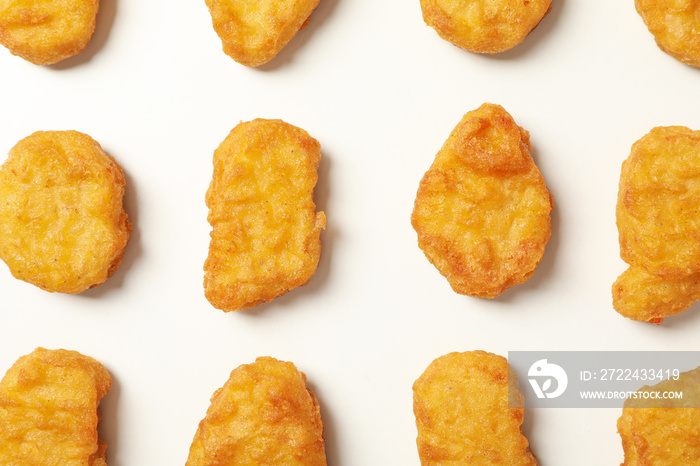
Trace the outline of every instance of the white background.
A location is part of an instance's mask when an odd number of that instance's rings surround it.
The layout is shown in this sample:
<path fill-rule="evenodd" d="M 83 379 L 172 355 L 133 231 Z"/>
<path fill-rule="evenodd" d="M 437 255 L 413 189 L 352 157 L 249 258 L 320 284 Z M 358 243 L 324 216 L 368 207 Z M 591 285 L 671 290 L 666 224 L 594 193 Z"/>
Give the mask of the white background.
<path fill-rule="evenodd" d="M 35 130 L 72 129 L 90 134 L 124 167 L 128 185 L 124 204 L 135 228 L 119 271 L 101 287 L 76 295 L 50 294 L 13 278 L 5 266 L 0 267 L 0 374 L 37 346 L 78 350 L 101 361 L 114 377 L 113 391 L 103 400 L 103 431 L 110 466 L 183 465 L 193 436 L 213 393 L 236 367 L 264 354 L 294 362 L 306 375 L 321 404 L 326 430 L 328 463 L 333 466 L 418 465 L 411 385 L 433 359 L 448 352 L 481 349 L 504 355 L 510 350 L 692 350 L 700 328 L 697 306 L 657 326 L 629 321 L 612 310 L 610 286 L 626 266 L 619 258 L 614 214 L 620 166 L 633 143 L 655 126 L 680 124 L 700 130 L 700 72 L 660 52 L 629 0 L 554 0 L 551 13 L 519 47 L 497 56 L 478 56 L 452 46 L 423 23 L 418 0 L 323 0 L 305 29 L 271 62 L 256 70 L 243 67 L 224 54 L 203 0 L 188 2 L 102 0 L 96 34 L 86 51 L 55 66 L 37 67 L 0 48 L 0 155 Z M 503 105 L 531 135 L 532 153 L 554 197 L 553 232 L 543 260 L 531 280 L 490 301 L 457 295 L 418 249 L 409 218 L 419 181 L 461 115 L 487 101 Z M 203 198 L 212 174 L 212 152 L 238 122 L 259 117 L 280 118 L 304 129 L 321 142 L 323 157 L 315 200 L 328 217 L 320 266 L 309 285 L 250 311 L 224 314 L 204 299 L 202 279 L 210 232 Z M 624 457 L 615 425 L 619 409 L 526 409 L 525 431 L 542 465 L 618 464 Z"/>

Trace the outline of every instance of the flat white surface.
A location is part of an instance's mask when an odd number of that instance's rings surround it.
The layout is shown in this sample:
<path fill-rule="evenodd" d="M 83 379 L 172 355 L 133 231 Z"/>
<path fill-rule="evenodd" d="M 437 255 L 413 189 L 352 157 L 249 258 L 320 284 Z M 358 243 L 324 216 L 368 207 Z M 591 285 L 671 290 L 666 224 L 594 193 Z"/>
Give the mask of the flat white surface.
<path fill-rule="evenodd" d="M 0 373 L 37 346 L 78 350 L 101 361 L 114 377 L 114 388 L 102 403 L 109 466 L 184 465 L 193 435 L 213 393 L 236 367 L 264 354 L 294 362 L 306 375 L 321 404 L 330 466 L 417 465 L 411 385 L 433 359 L 448 352 L 481 349 L 504 355 L 513 350 L 696 350 L 700 321 L 696 307 L 657 326 L 625 320 L 612 309 L 610 285 L 626 266 L 619 258 L 614 212 L 620 167 L 632 144 L 655 126 L 680 124 L 700 130 L 700 73 L 659 51 L 630 1 L 554 0 L 551 14 L 515 49 L 494 57 L 469 54 L 444 41 L 423 22 L 418 0 L 322 0 L 311 21 L 269 65 L 249 70 L 223 54 L 204 2 L 147 2 L 136 0 L 103 0 L 96 34 L 86 51 L 53 67 L 37 67 L 0 49 L 0 155 L 35 130 L 74 129 L 91 135 L 124 167 L 128 185 L 124 204 L 135 227 L 120 270 L 102 286 L 76 296 L 47 293 L 12 277 L 6 267 L 0 265 Z M 456 295 L 418 248 L 410 217 L 418 182 L 461 115 L 487 101 L 502 104 L 531 135 L 534 157 L 554 197 L 553 232 L 543 260 L 531 280 L 490 301 Z M 305 129 L 321 143 L 323 156 L 315 201 L 328 217 L 320 266 L 310 284 L 253 310 L 226 314 L 213 308 L 204 297 L 201 277 L 210 238 L 204 196 L 212 173 L 212 152 L 238 122 L 260 117 L 279 118 Z M 615 427 L 619 410 L 526 410 L 525 431 L 542 465 L 620 464 L 623 453 Z"/>

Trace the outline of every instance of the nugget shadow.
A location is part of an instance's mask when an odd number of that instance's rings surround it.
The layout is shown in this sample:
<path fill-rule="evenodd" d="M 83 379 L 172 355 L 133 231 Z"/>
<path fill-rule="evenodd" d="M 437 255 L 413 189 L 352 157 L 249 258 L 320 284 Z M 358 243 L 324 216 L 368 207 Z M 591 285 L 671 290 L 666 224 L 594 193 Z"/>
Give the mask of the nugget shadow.
<path fill-rule="evenodd" d="M 658 326 L 660 327 L 659 331 L 675 331 L 681 328 L 687 328 L 692 325 L 692 321 L 697 320 L 698 310 L 700 310 L 700 301 L 695 301 L 690 307 L 676 315 L 666 317 Z M 641 324 L 649 326 L 650 325 L 655 325 L 645 322 L 640 322 Z"/>
<path fill-rule="evenodd" d="M 127 172 L 123 170 L 126 183 L 125 193 L 123 201 L 123 205 L 132 226 L 131 234 L 123 255 L 121 263 L 112 276 L 99 286 L 87 290 L 77 295 L 91 298 L 99 298 L 105 294 L 122 287 L 125 275 L 137 259 L 142 253 L 142 249 L 138 224 L 138 205 L 131 178 Z"/>
<path fill-rule="evenodd" d="M 55 64 L 48 67 L 55 70 L 62 70 L 79 66 L 88 62 L 104 47 L 115 20 L 117 7 L 117 0 L 100 0 L 99 10 L 96 19 L 96 25 L 94 34 L 90 41 L 84 50 L 73 56 L 65 59 Z"/>
<path fill-rule="evenodd" d="M 112 375 L 112 383 L 110 391 L 103 399 L 100 403 L 99 407 L 102 418 L 98 428 L 98 434 L 100 441 L 104 442 L 107 446 L 106 454 L 107 458 L 107 463 L 111 466 L 117 466 L 121 463 L 114 458 L 118 458 L 118 434 L 119 430 L 118 409 L 117 407 L 121 392 L 120 384 L 116 378 Z"/>
<path fill-rule="evenodd" d="M 293 300 L 298 299 L 300 295 L 313 294 L 318 293 L 326 282 L 330 273 L 330 265 L 334 241 L 337 235 L 333 226 L 332 217 L 327 214 L 327 209 L 330 184 L 329 180 L 330 160 L 324 152 L 319 163 L 318 174 L 318 181 L 314 191 L 314 200 L 316 204 L 316 210 L 326 212 L 326 229 L 321 232 L 321 256 L 317 269 L 307 285 L 295 288 L 269 302 L 260 304 L 252 308 L 238 312 L 249 315 L 254 315 L 272 308 L 284 309 Z"/>
<path fill-rule="evenodd" d="M 341 463 L 341 457 L 339 447 L 338 437 L 333 416 L 331 414 L 330 410 L 327 409 L 326 404 L 323 400 L 323 395 L 319 391 L 318 387 L 307 380 L 307 386 L 314 394 L 319 404 L 321 417 L 323 423 L 324 429 L 325 447 L 326 461 L 328 465 L 339 466 Z"/>
<path fill-rule="evenodd" d="M 522 434 L 525 436 L 529 443 L 530 450 L 535 457 L 537 457 L 538 444 L 537 439 L 533 439 L 533 435 L 532 420 L 535 409 L 524 408 L 524 418 L 521 427 Z"/>
<path fill-rule="evenodd" d="M 255 68 L 262 71 L 272 71 L 292 61 L 292 57 L 296 54 L 297 50 L 303 47 L 309 41 L 312 36 L 316 35 L 319 28 L 325 22 L 337 5 L 338 0 L 320 0 L 318 7 L 314 11 L 309 18 L 308 24 L 298 32 L 274 58 L 268 62 Z"/>

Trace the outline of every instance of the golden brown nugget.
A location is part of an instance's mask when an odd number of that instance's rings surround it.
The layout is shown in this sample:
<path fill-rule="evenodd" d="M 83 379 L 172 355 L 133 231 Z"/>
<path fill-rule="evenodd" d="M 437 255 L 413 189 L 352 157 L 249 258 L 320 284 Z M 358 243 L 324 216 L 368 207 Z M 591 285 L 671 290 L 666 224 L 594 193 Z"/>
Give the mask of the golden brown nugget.
<path fill-rule="evenodd" d="M 696 0 L 635 0 L 636 9 L 654 38 L 659 48 L 683 63 L 700 68 L 700 3 Z"/>
<path fill-rule="evenodd" d="M 101 418 L 98 406 L 102 398 L 110 391 L 111 377 L 101 364 L 95 360 L 74 351 L 38 349 L 22 357 L 10 368 L 0 383 L 0 464 L 7 466 L 106 466 L 105 453 L 107 446 L 98 439 L 98 425 Z"/>
<path fill-rule="evenodd" d="M 272 60 L 297 33 L 301 29 L 306 26 L 310 16 L 320 2 L 318 0 L 206 0 L 212 19 L 214 29 L 222 41 L 224 52 L 236 61 L 250 67 L 255 67 Z"/>
<path fill-rule="evenodd" d="M 268 357 L 261 357 L 251 364 L 240 366 L 233 371 L 225 385 L 214 393 L 206 416 L 200 423 L 192 444 L 186 466 L 232 466 L 251 465 L 326 466 L 324 432 L 319 405 L 313 393 L 307 388 L 305 375 L 297 370 L 293 364 Z"/>
<path fill-rule="evenodd" d="M 433 361 L 413 385 L 414 401 L 414 411 L 418 433 L 417 446 L 422 466 L 442 466 L 462 464 L 477 465 L 538 465 L 537 460 L 530 450 L 528 441 L 522 433 L 521 426 L 524 416 L 524 398 L 518 387 L 517 375 L 509 366 L 504 357 L 482 351 L 445 354 Z M 511 399 L 509 408 L 509 384 Z"/>
<path fill-rule="evenodd" d="M 660 382 L 656 385 L 643 387 L 637 392 L 641 395 L 645 392 L 667 393 L 682 392 L 682 398 L 651 398 L 647 396 L 630 397 L 625 401 L 622 414 L 617 423 L 618 432 L 621 437 L 624 454 L 623 466 L 664 465 L 693 465 L 700 464 L 700 403 L 700 368 L 680 374 L 677 380 L 671 379 Z"/>
<path fill-rule="evenodd" d="M 665 317 L 686 310 L 700 295 L 697 278 L 700 273 L 700 211 L 697 200 L 700 196 L 700 132 L 679 126 L 654 128 L 632 146 L 630 155 L 622 164 L 616 211 L 621 258 L 634 269 L 623 274 L 613 286 L 614 308 L 621 314 L 633 319 L 658 323 Z"/>
<path fill-rule="evenodd" d="M 51 292 L 78 293 L 102 283 L 118 269 L 132 228 L 121 203 L 126 184 L 121 167 L 88 135 L 74 131 L 40 131 L 22 139 L 11 150 L 8 158 L 0 168 L 0 257 L 8 266 L 13 276 Z"/>
<path fill-rule="evenodd" d="M 205 295 L 214 307 L 228 312 L 250 308 L 308 283 L 317 268 L 321 252 L 320 232 L 325 226 L 324 212 L 316 212 L 312 194 L 318 178 L 317 170 L 321 155 L 319 143 L 303 130 L 280 120 L 258 119 L 238 124 L 215 151 L 213 177 L 206 195 L 206 203 L 209 208 L 208 220 L 212 227 L 209 254 L 204 265 L 205 275 L 204 279 Z"/>
<path fill-rule="evenodd" d="M 644 268 L 636 266 L 630 266 L 615 282 L 613 286 L 613 308 L 622 315 L 636 321 L 655 323 L 661 323 L 664 318 L 675 315 L 687 309 L 696 301 L 700 299 L 700 274 L 690 274 L 680 278 L 666 278 L 647 272 Z"/>
<path fill-rule="evenodd" d="M 430 0 L 420 0 L 424 22 L 434 28 L 440 37 L 469 52 L 493 54 L 509 50 L 522 42 L 525 38 L 539 23 L 550 10 L 551 0 Z"/>
<path fill-rule="evenodd" d="M 653 128 L 649 133 L 633 144 L 629 157 L 622 164 L 616 212 L 621 256 L 626 263 L 642 266 L 649 271 L 662 276 L 679 278 L 690 273 L 700 273 L 700 211 L 697 200 L 700 196 L 700 132 L 679 126 Z"/>
<path fill-rule="evenodd" d="M 512 286 L 524 282 L 531 276 L 542 257 L 551 233 L 550 212 L 553 207 L 552 198 L 537 167 L 530 156 L 529 134 L 517 125 L 509 114 L 499 105 L 485 104 L 474 111 L 467 113 L 452 132 L 421 181 L 417 194 L 411 219 L 418 236 L 418 244 L 432 264 L 445 276 L 455 292 L 477 297 L 493 298 Z"/>
<path fill-rule="evenodd" d="M 0 43 L 9 49 L 11 53 L 37 65 L 53 64 L 78 53 L 86 47 L 94 33 L 99 4 L 99 0 L 0 0 Z"/>

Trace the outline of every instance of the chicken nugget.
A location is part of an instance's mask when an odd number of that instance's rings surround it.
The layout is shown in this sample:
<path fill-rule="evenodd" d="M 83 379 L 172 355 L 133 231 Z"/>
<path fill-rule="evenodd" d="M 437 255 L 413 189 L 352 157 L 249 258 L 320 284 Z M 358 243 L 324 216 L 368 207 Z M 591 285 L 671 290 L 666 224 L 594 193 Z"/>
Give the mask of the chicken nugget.
<path fill-rule="evenodd" d="M 94 33 L 99 5 L 99 0 L 50 0 L 46 1 L 26 0 L 0 0 L 0 44 L 8 48 L 11 53 L 37 65 L 46 65 L 55 63 L 72 56 L 85 49 Z"/>
<path fill-rule="evenodd" d="M 635 0 L 636 9 L 650 32 L 654 37 L 659 48 L 681 62 L 696 67 L 700 67 L 700 3 L 696 0 Z"/>
<path fill-rule="evenodd" d="M 551 233 L 550 212 L 553 207 L 552 198 L 537 167 L 530 156 L 529 134 L 515 123 L 512 117 L 499 105 L 485 104 L 476 110 L 467 113 L 452 132 L 421 181 L 415 201 L 411 222 L 418 235 L 418 244 L 432 264 L 445 276 L 455 292 L 477 297 L 493 298 L 512 286 L 526 281 L 534 272 L 542 257 Z"/>
<path fill-rule="evenodd" d="M 631 266 L 613 285 L 614 307 L 621 314 L 632 319 L 659 323 L 664 317 L 682 312 L 700 297 L 700 288 L 697 281 L 700 270 L 700 132 L 680 126 L 655 127 L 646 135 L 633 144 L 630 155 L 622 164 L 616 211 L 621 258 Z"/>
<path fill-rule="evenodd" d="M 308 283 L 317 268 L 321 252 L 320 231 L 325 228 L 325 216 L 323 212 L 316 213 L 313 192 L 318 178 L 317 170 L 321 155 L 319 143 L 303 130 L 280 120 L 256 119 L 236 126 L 214 153 L 214 170 L 212 180 L 206 195 L 206 203 L 209 208 L 208 220 L 212 227 L 209 254 L 204 265 L 205 275 L 204 279 L 205 295 L 213 306 L 226 312 L 251 308 Z"/>
<path fill-rule="evenodd" d="M 283 362 L 270 357 L 259 357 L 254 363 L 240 366 L 232 371 L 229 380 L 213 394 L 210 406 L 205 417 L 200 423 L 191 446 L 186 466 L 232 465 L 268 465 L 305 466 L 326 465 L 324 431 L 318 402 L 314 394 L 306 387 L 306 376 L 290 362 Z"/>
<path fill-rule="evenodd" d="M 633 144 L 630 155 L 622 164 L 616 212 L 621 256 L 625 262 L 642 266 L 649 271 L 663 276 L 679 278 L 690 273 L 700 273 L 700 131 L 692 131 L 684 126 L 655 127 L 646 135 Z"/>
<path fill-rule="evenodd" d="M 132 229 L 122 205 L 125 183 L 122 169 L 113 158 L 105 153 L 97 142 L 88 135 L 74 131 L 40 131 L 22 139 L 11 150 L 8 158 L 0 168 L 0 256 L 15 277 L 52 292 L 78 293 L 102 283 L 115 272 L 120 263 Z"/>
<path fill-rule="evenodd" d="M 310 16 L 320 2 L 318 0 L 206 0 L 212 19 L 214 29 L 222 41 L 223 51 L 237 62 L 250 67 L 256 67 L 272 60 L 297 33 L 301 29 L 307 25 Z"/>
<path fill-rule="evenodd" d="M 433 361 L 413 385 L 414 402 L 413 406 L 418 434 L 417 446 L 421 464 L 427 466 L 466 464 L 475 465 L 538 465 L 537 460 L 530 450 L 528 441 L 520 429 L 524 418 L 524 398 L 518 387 L 518 376 L 503 357 L 482 351 L 461 352 L 454 352 L 440 357 Z"/>
<path fill-rule="evenodd" d="M 613 286 L 613 307 L 620 314 L 633 320 L 654 323 L 659 323 L 665 318 L 679 313 L 687 309 L 696 301 L 700 299 L 700 274 L 690 274 L 680 278 L 667 278 L 647 272 L 644 268 L 637 266 L 631 266 L 619 276 Z"/>
<path fill-rule="evenodd" d="M 681 373 L 677 380 L 671 379 L 662 381 L 655 385 L 642 387 L 635 395 L 625 400 L 622 414 L 617 423 L 618 432 L 621 437 L 624 454 L 624 466 L 661 465 L 700 465 L 700 400 L 700 368 Z M 682 392 L 682 398 L 670 397 L 668 394 Z"/>
<path fill-rule="evenodd" d="M 430 0 L 420 0 L 423 18 L 426 24 L 434 28 L 440 37 L 463 49 L 471 52 L 493 54 L 509 50 L 522 42 L 551 9 L 551 0 Z"/>
<path fill-rule="evenodd" d="M 74 351 L 38 348 L 30 354 L 22 357 L 9 369 L 0 383 L 0 463 L 4 466 L 64 466 L 69 465 L 106 466 L 105 452 L 107 446 L 98 439 L 98 428 L 101 418 L 98 406 L 102 398 L 109 392 L 111 385 L 111 376 L 98 361 Z"/>

